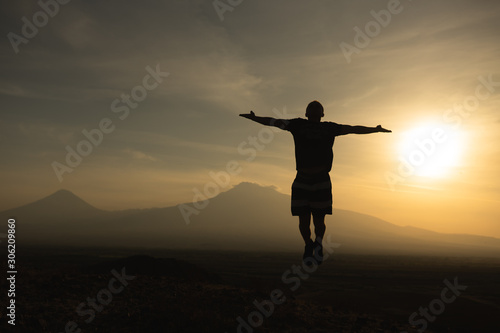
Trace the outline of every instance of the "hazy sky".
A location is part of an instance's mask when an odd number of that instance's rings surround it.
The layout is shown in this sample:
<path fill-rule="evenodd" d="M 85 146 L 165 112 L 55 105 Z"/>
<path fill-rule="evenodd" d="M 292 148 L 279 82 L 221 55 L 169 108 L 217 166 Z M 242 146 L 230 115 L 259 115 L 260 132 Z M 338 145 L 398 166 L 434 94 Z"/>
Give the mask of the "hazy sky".
<path fill-rule="evenodd" d="M 0 21 L 3 37 L 1 48 L 0 110 L 2 210 L 28 203 L 65 187 L 100 209 L 163 207 L 193 200 L 194 188 L 202 190 L 212 180 L 209 173 L 225 171 L 228 161 L 237 161 L 241 168 L 220 191 L 245 180 L 273 186 L 288 194 L 295 174 L 292 136 L 286 132 L 270 132 L 237 114 L 255 111 L 257 115 L 289 118 L 303 117 L 307 103 L 317 98 L 325 107 L 325 120 L 354 125 L 383 126 L 393 130 L 393 134 L 352 135 L 336 139 L 333 173 L 335 207 L 373 215 L 399 225 L 412 225 L 438 231 L 461 233 L 465 232 L 500 237 L 500 41 L 500 2 L 489 0 L 451 1 L 284 1 L 254 0 L 217 2 L 217 11 L 212 1 L 71 1 L 56 8 L 52 0 L 46 15 L 36 1 L 3 1 Z M 67 148 L 87 154 L 70 166 L 66 163 Z M 84 129 L 93 134 L 94 145 L 83 134 Z M 58 176 L 53 165 L 67 167 Z M 254 160 L 250 136 L 256 138 Z M 101 126 L 105 133 L 94 131 Z"/>

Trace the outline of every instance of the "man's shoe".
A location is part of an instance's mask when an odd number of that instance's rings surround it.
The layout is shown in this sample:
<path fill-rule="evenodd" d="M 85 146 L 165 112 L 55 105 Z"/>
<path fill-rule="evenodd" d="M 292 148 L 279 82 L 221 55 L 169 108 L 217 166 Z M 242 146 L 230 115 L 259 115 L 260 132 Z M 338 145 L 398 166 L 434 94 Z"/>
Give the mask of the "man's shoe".
<path fill-rule="evenodd" d="M 311 266 L 312 266 L 314 258 L 313 257 L 314 248 L 314 244 L 315 243 L 311 242 L 305 245 L 305 247 L 303 257 L 303 261 L 306 265 Z"/>
<path fill-rule="evenodd" d="M 314 251 L 314 256 L 319 266 L 323 261 L 323 249 L 322 244 L 316 241 L 315 241 L 313 245 Z"/>

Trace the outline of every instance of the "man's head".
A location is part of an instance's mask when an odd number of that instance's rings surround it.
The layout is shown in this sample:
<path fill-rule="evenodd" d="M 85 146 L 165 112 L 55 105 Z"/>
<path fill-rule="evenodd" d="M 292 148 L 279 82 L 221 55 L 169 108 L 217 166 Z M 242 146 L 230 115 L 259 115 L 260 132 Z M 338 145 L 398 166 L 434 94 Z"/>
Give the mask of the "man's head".
<path fill-rule="evenodd" d="M 310 102 L 307 107 L 305 116 L 310 120 L 316 121 L 320 121 L 320 120 L 324 115 L 324 111 L 323 107 L 319 101 L 315 100 L 311 102 Z"/>

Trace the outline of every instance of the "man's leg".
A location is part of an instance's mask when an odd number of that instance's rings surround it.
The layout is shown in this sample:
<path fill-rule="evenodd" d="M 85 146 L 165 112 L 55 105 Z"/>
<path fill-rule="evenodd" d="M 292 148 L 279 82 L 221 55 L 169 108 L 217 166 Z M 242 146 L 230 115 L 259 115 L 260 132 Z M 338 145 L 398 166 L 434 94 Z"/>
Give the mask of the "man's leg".
<path fill-rule="evenodd" d="M 325 214 L 314 214 L 313 217 L 313 223 L 314 223 L 316 239 L 313 246 L 314 246 L 314 250 L 315 252 L 314 256 L 318 263 L 319 264 L 321 264 L 323 260 L 323 252 L 322 241 L 326 230 L 326 226 L 324 221 L 325 219 Z"/>
<path fill-rule="evenodd" d="M 311 223 L 311 214 L 304 214 L 299 216 L 299 229 L 302 237 L 305 243 L 305 247 L 303 257 L 304 262 L 309 265 L 313 265 L 312 264 L 311 260 L 307 260 L 308 258 L 312 258 L 314 249 L 314 243 L 311 238 L 310 221 Z"/>
<path fill-rule="evenodd" d="M 305 243 L 305 244 L 312 243 L 311 236 L 310 221 L 311 223 L 311 215 L 309 212 L 308 214 L 300 215 L 299 218 L 299 229 L 302 237 Z"/>
<path fill-rule="evenodd" d="M 313 221 L 315 230 L 316 240 L 319 244 L 322 244 L 322 240 L 324 236 L 326 230 L 325 219 L 325 214 L 314 214 L 313 217 Z"/>

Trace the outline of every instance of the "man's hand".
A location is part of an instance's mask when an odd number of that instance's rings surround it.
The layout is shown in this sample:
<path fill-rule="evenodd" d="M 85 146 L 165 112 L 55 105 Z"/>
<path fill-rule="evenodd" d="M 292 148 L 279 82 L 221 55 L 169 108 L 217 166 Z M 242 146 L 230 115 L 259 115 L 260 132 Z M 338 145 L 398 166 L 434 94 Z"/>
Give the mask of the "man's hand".
<path fill-rule="evenodd" d="M 251 112 L 247 114 L 240 114 L 239 116 L 249 119 L 254 120 L 256 116 L 255 115 L 253 111 L 249 111 Z"/>
<path fill-rule="evenodd" d="M 380 126 L 382 125 L 379 125 L 375 128 L 379 131 L 377 132 L 383 132 L 390 133 L 393 131 L 384 128 L 382 127 Z"/>
<path fill-rule="evenodd" d="M 252 120 L 263 125 L 269 126 L 273 126 L 277 127 L 281 129 L 285 129 L 287 127 L 288 121 L 289 120 L 277 119 L 270 117 L 264 117 L 256 116 L 253 111 L 249 111 L 251 112 L 247 114 L 240 114 L 239 116 Z"/>

